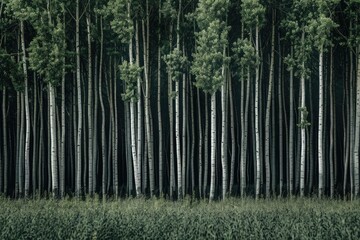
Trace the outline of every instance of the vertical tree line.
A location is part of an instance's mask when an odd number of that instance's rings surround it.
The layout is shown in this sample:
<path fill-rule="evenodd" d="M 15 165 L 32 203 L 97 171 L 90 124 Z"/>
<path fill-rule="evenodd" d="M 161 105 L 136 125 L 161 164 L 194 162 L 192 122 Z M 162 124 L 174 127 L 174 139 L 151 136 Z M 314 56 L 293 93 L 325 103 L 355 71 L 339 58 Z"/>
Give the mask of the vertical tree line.
<path fill-rule="evenodd" d="M 79 196 L 98 194 L 102 196 L 159 196 L 182 200 L 186 195 L 213 200 L 226 198 L 231 195 L 243 197 L 306 196 L 357 198 L 359 194 L 360 98 L 360 2 L 355 0 L 288 1 L 236 0 L 121 0 L 81 1 L 39 0 L 30 2 L 21 0 L 1 0 L 0 5 L 0 127 L 0 193 L 7 196 L 22 197 L 51 195 L 59 199 L 67 194 Z"/>

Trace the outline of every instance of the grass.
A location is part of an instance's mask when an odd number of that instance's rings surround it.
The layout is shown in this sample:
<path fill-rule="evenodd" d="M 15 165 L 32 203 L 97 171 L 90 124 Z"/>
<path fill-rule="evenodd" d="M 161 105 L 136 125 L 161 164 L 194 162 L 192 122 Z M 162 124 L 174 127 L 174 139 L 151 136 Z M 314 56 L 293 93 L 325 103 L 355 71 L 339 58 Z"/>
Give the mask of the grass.
<path fill-rule="evenodd" d="M 83 201 L 75 200 L 16 200 L 0 199 L 0 239 L 360 239 L 360 201 L 347 202 L 332 200 L 304 199 L 285 199 L 275 200 L 231 199 L 221 202 L 193 201 L 189 199 L 173 202 L 160 199 L 131 199 L 103 202 L 97 198 Z"/>

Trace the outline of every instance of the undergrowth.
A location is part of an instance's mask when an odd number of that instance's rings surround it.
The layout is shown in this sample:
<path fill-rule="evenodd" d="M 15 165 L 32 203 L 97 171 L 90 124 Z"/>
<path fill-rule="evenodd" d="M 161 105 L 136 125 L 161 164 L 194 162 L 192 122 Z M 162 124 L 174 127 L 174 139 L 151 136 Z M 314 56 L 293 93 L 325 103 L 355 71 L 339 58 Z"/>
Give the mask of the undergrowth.
<path fill-rule="evenodd" d="M 205 201 L 188 199 L 174 202 L 161 199 L 139 199 L 111 200 L 103 201 L 98 198 L 92 199 L 88 198 L 84 201 L 76 200 L 16 200 L 0 199 L 0 239 L 360 239 L 360 201 L 349 202 L 330 200 L 306 199 L 282 199 L 276 200 L 230 199 L 220 202 L 209 203 Z"/>

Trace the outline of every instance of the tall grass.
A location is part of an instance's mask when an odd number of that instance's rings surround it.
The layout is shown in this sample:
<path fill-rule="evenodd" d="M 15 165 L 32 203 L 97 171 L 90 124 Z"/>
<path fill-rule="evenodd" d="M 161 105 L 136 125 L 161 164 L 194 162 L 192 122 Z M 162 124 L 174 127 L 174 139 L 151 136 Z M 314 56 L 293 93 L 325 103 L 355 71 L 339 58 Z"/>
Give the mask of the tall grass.
<path fill-rule="evenodd" d="M 163 200 L 130 199 L 117 201 L 109 201 L 103 202 L 98 199 L 88 199 L 84 201 L 72 200 L 14 200 L 0 199 L 0 239 L 360 239 L 360 201 L 350 202 L 309 199 L 261 200 L 257 201 L 250 199 L 241 200 L 237 199 L 231 199 L 221 202 L 208 203 L 204 201 L 185 200 L 181 202 L 174 202 Z"/>

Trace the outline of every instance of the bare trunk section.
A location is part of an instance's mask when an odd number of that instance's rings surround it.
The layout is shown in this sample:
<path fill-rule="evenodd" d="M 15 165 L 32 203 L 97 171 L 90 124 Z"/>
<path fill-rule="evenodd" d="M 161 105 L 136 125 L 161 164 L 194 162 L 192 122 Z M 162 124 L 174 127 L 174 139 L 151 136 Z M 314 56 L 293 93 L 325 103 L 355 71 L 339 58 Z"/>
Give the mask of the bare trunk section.
<path fill-rule="evenodd" d="M 93 136 L 93 127 L 94 129 L 93 122 L 93 90 L 92 67 L 92 57 L 91 34 L 91 17 L 89 12 L 86 17 L 87 29 L 88 51 L 88 99 L 87 106 L 88 110 L 87 114 L 88 126 L 88 164 L 89 162 L 88 169 L 88 193 L 92 196 L 94 192 L 93 181 L 94 174 L 93 171 Z M 90 10 L 90 5 L 89 8 Z"/>
<path fill-rule="evenodd" d="M 215 167 L 216 161 L 216 112 L 216 94 L 214 91 L 211 96 L 211 147 L 210 145 L 211 153 L 211 157 L 210 155 L 211 163 L 211 167 L 210 186 L 210 198 L 209 196 L 210 201 L 213 201 L 215 197 L 215 177 L 216 165 Z"/>
<path fill-rule="evenodd" d="M 24 23 L 22 20 L 20 23 L 21 39 L 22 59 L 23 71 L 25 83 L 25 115 L 26 123 L 25 144 L 25 154 L 24 152 L 25 158 L 25 198 L 29 197 L 30 189 L 30 117 L 29 96 L 28 77 L 27 70 L 27 66 L 26 53 L 25 42 Z"/>
<path fill-rule="evenodd" d="M 76 155 L 76 162 L 77 166 L 76 173 L 76 194 L 79 198 L 82 194 L 82 186 L 81 182 L 82 168 L 82 116 L 83 115 L 82 110 L 82 100 L 81 85 L 80 62 L 80 31 L 79 27 L 80 23 L 79 12 L 79 0 L 76 0 L 76 74 L 77 96 L 78 119 L 77 128 L 77 132 Z"/>
<path fill-rule="evenodd" d="M 324 102 L 323 93 L 323 50 L 322 47 L 319 53 L 319 108 L 318 139 L 318 172 L 319 190 L 318 188 L 319 194 L 319 198 L 323 197 L 324 185 L 324 172 L 323 145 L 323 107 Z"/>
<path fill-rule="evenodd" d="M 270 126 L 271 110 L 271 106 L 273 90 L 274 68 L 274 64 L 275 42 L 275 17 L 273 12 L 272 26 L 272 30 L 271 51 L 271 59 L 270 61 L 269 80 L 267 103 L 265 121 L 265 165 L 266 173 L 265 171 L 266 179 L 266 197 L 269 198 L 270 196 Z"/>
<path fill-rule="evenodd" d="M 262 171 L 261 172 L 261 167 L 260 146 L 260 130 L 259 132 L 260 123 L 259 114 L 261 110 L 259 107 L 259 93 L 260 95 L 259 91 L 260 75 L 260 71 L 259 66 L 257 63 L 256 69 L 255 90 L 255 142 L 256 164 L 256 189 L 255 193 L 256 195 L 256 199 L 258 199 L 260 195 L 260 183 Z M 255 44 L 255 48 L 256 56 L 259 56 L 259 28 L 260 27 L 256 26 L 255 34 L 256 34 Z"/>
<path fill-rule="evenodd" d="M 8 152 L 8 145 L 7 126 L 7 116 L 6 105 L 7 107 L 6 100 L 7 100 L 6 93 L 6 87 L 3 87 L 2 100 L 2 112 L 3 120 L 2 124 L 3 130 L 3 150 L 4 174 L 4 194 L 6 195 L 8 192 L 8 171 L 9 167 L 8 165 L 9 161 Z"/>
<path fill-rule="evenodd" d="M 354 195 L 356 198 L 359 197 L 359 153 L 360 133 L 360 46 L 359 44 L 357 51 L 357 65 L 356 86 L 356 97 L 355 126 L 354 147 L 353 146 L 354 153 L 353 151 L 354 158 L 353 156 L 354 166 Z"/>

